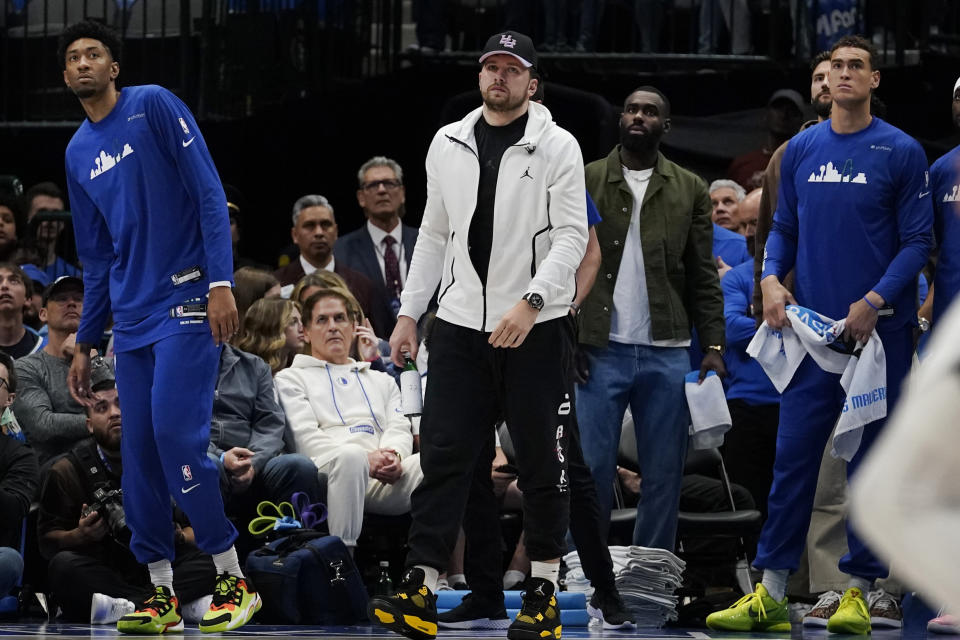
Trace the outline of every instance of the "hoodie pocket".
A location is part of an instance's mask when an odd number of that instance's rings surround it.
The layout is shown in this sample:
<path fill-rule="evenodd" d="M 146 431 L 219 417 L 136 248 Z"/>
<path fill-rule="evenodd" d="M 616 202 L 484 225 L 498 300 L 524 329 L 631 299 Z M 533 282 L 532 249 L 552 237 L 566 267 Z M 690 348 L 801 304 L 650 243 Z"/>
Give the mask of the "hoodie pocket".
<path fill-rule="evenodd" d="M 548 224 L 547 226 L 535 232 L 531 240 L 531 248 L 532 256 L 530 272 L 531 278 L 535 276 L 538 267 L 540 263 L 546 256 L 550 249 L 550 239 L 548 233 L 552 227 Z"/>
<path fill-rule="evenodd" d="M 455 264 L 455 256 L 452 247 L 456 232 L 455 231 L 451 233 L 449 244 L 451 247 L 448 252 L 451 257 L 448 275 L 448 281 L 445 287 L 443 287 L 437 301 L 438 305 L 442 300 L 448 291 L 453 285 L 455 282 L 454 268 Z"/>

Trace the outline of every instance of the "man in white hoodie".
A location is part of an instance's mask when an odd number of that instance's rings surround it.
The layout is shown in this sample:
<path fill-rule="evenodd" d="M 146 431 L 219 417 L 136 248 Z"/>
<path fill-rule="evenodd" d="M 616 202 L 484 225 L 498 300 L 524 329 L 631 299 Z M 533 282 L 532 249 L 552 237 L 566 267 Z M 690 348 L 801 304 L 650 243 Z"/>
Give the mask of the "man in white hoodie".
<path fill-rule="evenodd" d="M 359 307 L 342 292 L 324 288 L 307 299 L 303 311 L 305 340 L 310 344 L 311 355 L 296 354 L 291 366 L 277 374 L 275 381 L 297 452 L 307 456 L 328 476 L 327 502 L 329 533 L 340 537 L 348 547 L 354 547 L 361 530 L 364 511 L 396 516 L 409 511 L 411 494 L 422 478 L 418 454 L 412 454 L 413 438 L 409 422 L 402 412 L 399 388 L 390 374 L 371 370 L 369 362 L 357 362 L 349 356 L 357 321 L 351 310 Z"/>

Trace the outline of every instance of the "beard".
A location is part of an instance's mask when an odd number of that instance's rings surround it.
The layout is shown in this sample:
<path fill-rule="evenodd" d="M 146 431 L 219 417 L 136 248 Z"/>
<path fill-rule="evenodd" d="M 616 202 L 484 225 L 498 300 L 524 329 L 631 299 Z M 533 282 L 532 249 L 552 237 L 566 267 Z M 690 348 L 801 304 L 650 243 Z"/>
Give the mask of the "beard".
<path fill-rule="evenodd" d="M 659 137 L 654 137 L 648 129 L 648 134 L 640 136 L 629 134 L 626 129 L 621 128 L 620 135 L 621 147 L 631 152 L 643 152 L 655 146 Z"/>
<path fill-rule="evenodd" d="M 96 88 L 92 87 L 81 87 L 79 88 L 72 88 L 73 93 L 81 100 L 87 99 L 94 96 L 97 92 Z"/>
<path fill-rule="evenodd" d="M 486 107 L 491 111 L 498 112 L 510 112 L 522 106 L 526 97 L 525 95 L 515 97 L 507 93 L 502 96 L 491 95 L 490 88 L 482 92 L 483 102 Z"/>
<path fill-rule="evenodd" d="M 830 117 L 832 106 L 832 101 L 825 101 L 818 98 L 812 102 L 815 113 L 820 119 L 826 119 Z"/>

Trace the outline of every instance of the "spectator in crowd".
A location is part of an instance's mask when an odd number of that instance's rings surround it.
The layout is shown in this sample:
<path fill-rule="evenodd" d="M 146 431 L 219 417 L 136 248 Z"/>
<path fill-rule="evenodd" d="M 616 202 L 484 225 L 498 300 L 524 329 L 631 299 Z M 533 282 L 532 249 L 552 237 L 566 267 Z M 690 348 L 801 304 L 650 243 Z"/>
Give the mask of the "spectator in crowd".
<path fill-rule="evenodd" d="M 640 38 L 639 51 L 643 53 L 651 53 L 660 52 L 660 39 L 665 10 L 667 6 L 667 0 L 633 0 L 633 21 Z"/>
<path fill-rule="evenodd" d="M 740 225 L 737 231 L 746 238 L 748 249 L 752 257 L 754 252 L 754 240 L 762 195 L 762 187 L 758 187 L 747 194 L 743 201 L 741 201 L 738 211 L 740 220 Z"/>
<path fill-rule="evenodd" d="M 69 393 L 67 378 L 73 355 L 74 342 L 83 309 L 83 281 L 71 276 L 62 276 L 44 291 L 40 317 L 48 326 L 48 339 L 44 348 L 18 360 L 16 364 L 20 390 L 14 406 L 28 439 L 42 464 L 67 451 L 79 441 L 89 436 L 83 408 Z"/>
<path fill-rule="evenodd" d="M 18 384 L 14 360 L 5 351 L 0 351 L 0 364 L 4 368 L 0 371 L 5 382 L 0 383 L 0 428 L 0 435 L 8 437 L 24 442 L 26 441 L 26 436 L 17 420 L 12 407 L 17 393 Z"/>
<path fill-rule="evenodd" d="M 20 579 L 23 572 L 23 559 L 20 553 L 23 522 L 27 515 L 38 485 L 38 467 L 36 458 L 31 450 L 11 427 L 10 422 L 1 422 L 2 432 L 0 436 L 0 598 L 7 596 Z M 0 352 L 0 404 L 6 418 L 16 393 L 16 376 L 13 370 L 13 360 L 8 354 Z"/>
<path fill-rule="evenodd" d="M 243 321 L 242 337 L 236 343 L 237 348 L 248 353 L 258 356 L 269 365 L 273 375 L 291 365 L 296 354 L 300 353 L 304 346 L 305 337 L 300 304 L 293 301 L 277 298 L 264 298 L 257 301 L 248 309 Z"/>
<path fill-rule="evenodd" d="M 878 382 L 885 391 L 888 412 L 895 410 L 903 381 L 912 359 L 918 275 L 930 252 L 933 218 L 925 153 L 915 140 L 870 113 L 870 95 L 880 82 L 876 53 L 870 42 L 858 37 L 843 37 L 831 49 L 830 91 L 834 101 L 829 121 L 805 130 L 791 140 L 782 160 L 779 198 L 772 229 L 765 245 L 762 279 L 765 324 L 774 332 L 787 324 L 786 305 L 795 301 L 827 317 L 845 320 L 844 339 L 865 345 L 876 329 L 886 359 L 886 379 Z M 708 615 L 707 624 L 714 629 L 790 631 L 789 613 L 785 593 L 788 574 L 798 566 L 809 524 L 823 451 L 845 404 L 839 374 L 826 373 L 811 357 L 802 360 L 782 396 L 773 484 L 754 566 L 763 569 L 763 579 L 754 592 L 731 608 Z M 839 569 L 849 576 L 848 587 L 826 625 L 829 632 L 869 634 L 873 617 L 900 618 L 894 601 L 866 602 L 873 581 L 888 573 L 856 531 L 847 526 L 848 553 L 840 559 Z M 864 425 L 856 452 L 848 452 L 847 476 L 853 475 L 885 424 L 885 418 Z M 795 295 L 780 283 L 790 269 L 795 269 Z M 899 625 L 898 618 L 882 625 Z"/>
<path fill-rule="evenodd" d="M 763 147 L 739 156 L 733 160 L 727 170 L 727 176 L 748 191 L 760 186 L 763 174 L 774 151 L 796 133 L 802 123 L 804 102 L 799 93 L 791 89 L 781 89 L 774 92 L 768 101 L 764 117 L 764 124 L 766 128 L 766 141 Z"/>
<path fill-rule="evenodd" d="M 41 348 L 43 341 L 37 332 L 24 324 L 24 312 L 27 301 L 27 289 L 29 278 L 19 266 L 11 263 L 0 263 L 0 348 L 16 359 L 36 352 Z"/>
<path fill-rule="evenodd" d="M 718 43 L 720 30 L 725 25 L 730 41 L 730 53 L 734 55 L 746 55 L 752 53 L 751 24 L 751 15 L 747 0 L 701 0 L 699 10 L 698 54 L 710 54 L 718 52 Z"/>
<path fill-rule="evenodd" d="M 290 295 L 290 299 L 296 301 L 302 306 L 311 295 L 322 289 L 338 289 L 349 293 L 349 289 L 345 281 L 337 274 L 331 271 L 319 270 L 311 274 L 306 275 L 298 281 Z M 360 318 L 362 315 L 362 311 L 358 306 L 354 311 Z"/>
<path fill-rule="evenodd" d="M 532 573 L 524 598 L 523 612 L 511 624 L 508 636 L 559 634 L 559 612 L 554 594 L 569 516 L 565 455 L 568 429 L 571 332 L 568 307 L 575 294 L 575 273 L 588 243 L 581 151 L 572 135 L 555 125 L 548 109 L 530 100 L 539 82 L 530 73 L 538 57 L 529 36 L 509 30 L 489 37 L 481 55 L 478 79 L 484 105 L 436 132 L 427 155 L 428 195 L 414 260 L 402 298 L 402 308 L 390 342 L 393 363 L 402 366 L 404 352 L 415 358 L 419 349 L 416 322 L 423 316 L 439 283 L 439 308 L 431 333 L 430 379 L 421 426 L 421 448 L 426 474 L 414 496 L 407 570 L 395 596 L 373 598 L 367 610 L 371 617 L 396 632 L 432 638 L 436 633 L 435 588 L 457 538 L 472 477 L 498 417 L 504 415 L 519 453 L 518 467 L 524 494 L 524 526 Z M 488 602 L 490 613 L 502 618 L 503 600 Z"/>
<path fill-rule="evenodd" d="M 745 189 L 736 182 L 728 179 L 720 179 L 712 182 L 708 189 L 712 207 L 711 218 L 714 224 L 737 233 L 740 226 L 739 206 L 746 195 Z"/>
<path fill-rule="evenodd" d="M 63 275 L 80 276 L 80 269 L 63 258 L 61 255 L 73 247 L 66 247 L 63 236 L 64 224 L 59 222 L 45 221 L 36 226 L 35 236 L 30 239 L 37 252 L 37 265 L 50 282 Z M 26 220 L 29 225 L 37 213 L 51 211 L 63 211 L 67 208 L 62 190 L 54 182 L 41 182 L 28 189 L 23 197 L 27 214 Z"/>
<path fill-rule="evenodd" d="M 366 219 L 366 225 L 338 239 L 335 251 L 337 260 L 366 276 L 376 287 L 391 309 L 391 321 L 381 335 L 388 336 L 392 331 L 399 306 L 399 299 L 410 265 L 417 236 L 417 229 L 402 224 L 401 219 L 405 212 L 405 192 L 402 169 L 396 161 L 382 156 L 376 156 L 363 163 L 358 172 L 357 199 Z"/>
<path fill-rule="evenodd" d="M 233 273 L 235 284 L 234 291 L 241 327 L 237 335 L 231 340 L 235 343 L 243 334 L 243 319 L 248 309 L 253 303 L 262 298 L 280 298 L 281 287 L 279 282 L 270 272 L 253 267 L 242 267 Z"/>
<path fill-rule="evenodd" d="M 632 408 L 644 491 L 638 507 L 634 544 L 671 550 L 675 542 L 678 503 L 687 444 L 688 419 L 684 389 L 692 324 L 704 346 L 700 380 L 711 370 L 725 376 L 723 309 L 718 273 L 713 258 L 713 238 L 708 188 L 701 179 L 667 159 L 659 150 L 661 139 L 670 129 L 670 103 L 655 87 L 641 87 L 626 97 L 620 120 L 620 142 L 606 158 L 587 165 L 587 186 L 604 220 L 596 225 L 602 252 L 601 274 L 584 304 L 580 317 L 580 339 L 590 376 L 577 389 L 577 415 L 585 458 L 595 477 L 602 522 L 609 522 L 616 457 L 622 419 L 628 404 Z"/>
<path fill-rule="evenodd" d="M 746 194 L 740 185 L 730 180 L 717 180 L 710 184 L 708 189 L 712 206 L 713 234 L 713 254 L 721 280 L 729 269 L 751 259 L 745 238 L 738 231 L 741 223 L 739 209 L 740 203 Z"/>
<path fill-rule="evenodd" d="M 278 503 L 289 499 L 296 492 L 304 492 L 313 499 L 318 499 L 317 469 L 311 460 L 301 455 L 283 453 L 285 424 L 283 412 L 276 399 L 271 368 L 263 359 L 227 344 L 222 351 L 213 409 L 209 455 L 215 462 L 220 472 L 220 484 L 227 514 L 239 517 L 244 523 L 253 517 L 256 505 L 263 499 Z M 287 305 L 292 305 L 291 301 L 281 301 Z M 302 324 L 300 334 L 302 346 Z"/>
<path fill-rule="evenodd" d="M 207 632 L 232 630 L 248 623 L 262 602 L 244 576 L 233 543 L 238 533 L 224 514 L 217 470 L 206 455 L 221 344 L 235 334 L 239 324 L 232 289 L 232 260 L 226 199 L 215 167 L 193 114 L 172 92 L 155 85 L 117 87 L 122 41 L 117 33 L 100 23 L 85 20 L 62 30 L 57 48 L 65 84 L 74 92 L 86 116 L 66 148 L 65 161 L 79 258 L 84 265 L 85 305 L 67 383 L 72 395 L 87 407 L 96 400 L 89 390 L 90 354 L 112 312 L 114 345 L 127 426 L 123 442 L 128 465 L 122 483 L 126 498 L 126 520 L 132 532 L 131 551 L 148 569 L 155 592 L 149 603 L 116 623 L 123 632 L 151 633 L 182 626 L 172 575 L 174 529 L 167 512 L 171 494 L 189 516 L 200 548 L 210 553 L 218 570 L 213 600 L 199 627 Z"/>
<path fill-rule="evenodd" d="M 410 511 L 410 496 L 421 480 L 420 456 L 412 452 L 413 439 L 409 422 L 402 413 L 399 388 L 390 375 L 370 370 L 368 363 L 354 361 L 349 355 L 357 326 L 356 305 L 342 290 L 326 289 L 313 294 L 304 305 L 306 339 L 310 346 L 310 355 L 298 354 L 289 368 L 276 375 L 276 385 L 296 451 L 310 458 L 320 471 L 327 474 L 328 523 L 331 534 L 339 536 L 348 547 L 355 547 L 361 531 L 364 512 L 397 515 Z"/>
<path fill-rule="evenodd" d="M 42 307 L 42 293 L 49 284 L 43 274 L 33 265 L 28 263 L 20 265 L 28 277 L 25 283 L 26 287 L 26 302 L 23 313 L 24 325 L 38 333 L 46 341 L 47 328 L 40 319 L 39 312 Z"/>
<path fill-rule="evenodd" d="M 96 398 L 92 407 L 86 408 L 87 430 L 92 437 L 79 442 L 64 456 L 55 462 L 44 479 L 41 492 L 38 532 L 41 553 L 49 560 L 48 579 L 65 620 L 96 624 L 114 623 L 135 610 L 155 593 L 149 577 L 130 550 L 130 531 L 126 528 L 120 478 L 124 462 L 121 455 L 122 415 L 113 372 L 106 361 L 98 359 L 91 372 L 91 385 Z M 173 578 L 177 592 L 184 601 L 183 614 L 188 621 L 198 622 L 209 607 L 211 587 L 217 577 L 211 558 L 195 547 L 193 529 L 178 509 L 174 511 L 176 557 L 173 563 Z"/>
<path fill-rule="evenodd" d="M 13 261 L 14 254 L 18 247 L 18 223 L 20 218 L 19 211 L 19 205 L 15 199 L 6 195 L 0 195 L 0 262 L 4 262 Z"/>
<path fill-rule="evenodd" d="M 391 314 L 382 295 L 367 277 L 335 259 L 334 248 L 339 234 L 332 205 L 325 197 L 318 195 L 307 195 L 298 199 L 293 206 L 293 224 L 291 235 L 300 252 L 299 258 L 273 273 L 284 287 L 292 287 L 305 275 L 311 274 L 321 269 L 337 273 L 346 283 L 351 293 L 358 301 L 366 317 L 371 318 L 374 327 L 382 334 L 384 328 L 391 324 Z"/>

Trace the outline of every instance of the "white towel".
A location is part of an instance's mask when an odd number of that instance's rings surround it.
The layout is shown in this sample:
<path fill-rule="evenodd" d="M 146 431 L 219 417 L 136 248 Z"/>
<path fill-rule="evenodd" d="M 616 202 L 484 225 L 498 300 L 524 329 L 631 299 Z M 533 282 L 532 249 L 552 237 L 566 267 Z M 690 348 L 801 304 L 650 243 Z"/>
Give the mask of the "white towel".
<path fill-rule="evenodd" d="M 702 384 L 698 384 L 699 371 L 693 371 L 685 376 L 685 392 L 691 420 L 689 434 L 692 438 L 692 444 L 695 449 L 707 449 L 722 446 L 725 432 L 731 428 L 732 421 L 720 378 L 713 371 L 709 371 Z"/>
<path fill-rule="evenodd" d="M 781 331 L 771 329 L 764 322 L 747 348 L 747 353 L 758 361 L 778 391 L 782 392 L 789 383 L 803 358 L 809 354 L 824 371 L 841 374 L 840 384 L 847 396 L 835 429 L 831 455 L 850 461 L 859 447 L 864 425 L 887 416 L 885 352 L 876 329 L 857 356 L 837 351 L 830 346 L 841 337 L 845 320 L 835 321 L 806 308 L 790 304 L 785 309 L 791 325 Z"/>

